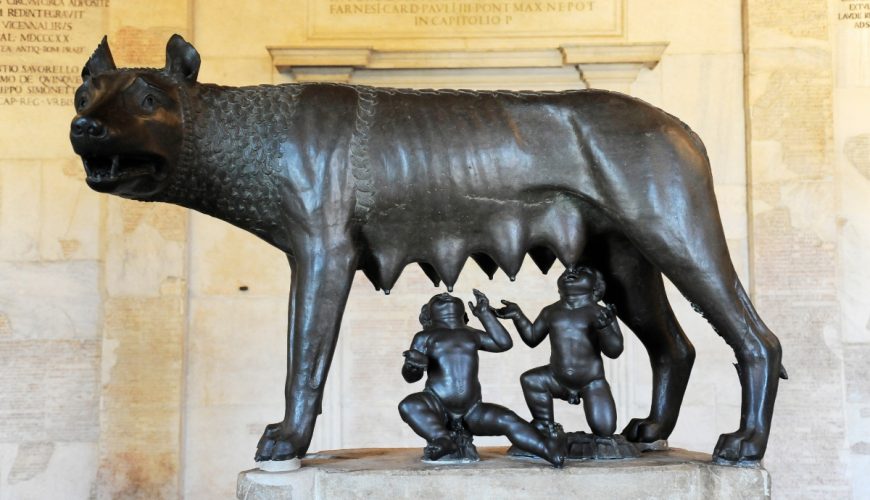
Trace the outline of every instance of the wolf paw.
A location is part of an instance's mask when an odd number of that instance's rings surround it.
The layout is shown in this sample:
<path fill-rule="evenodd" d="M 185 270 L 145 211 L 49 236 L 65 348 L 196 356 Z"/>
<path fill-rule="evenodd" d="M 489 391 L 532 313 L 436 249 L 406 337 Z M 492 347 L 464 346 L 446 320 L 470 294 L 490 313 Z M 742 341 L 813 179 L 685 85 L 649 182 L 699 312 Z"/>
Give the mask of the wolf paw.
<path fill-rule="evenodd" d="M 284 423 L 280 422 L 267 425 L 257 447 L 257 451 L 255 457 L 255 461 L 279 461 L 302 457 L 307 449 L 307 444 L 304 439 L 286 428 Z"/>
<path fill-rule="evenodd" d="M 659 423 L 648 418 L 643 419 L 633 418 L 628 424 L 621 433 L 628 441 L 639 443 L 650 443 L 667 439 L 668 436 L 664 435 L 662 427 Z"/>
<path fill-rule="evenodd" d="M 743 430 L 721 435 L 713 453 L 713 462 L 734 465 L 755 465 L 763 456 L 766 448 L 767 436 L 761 433 L 750 430 Z"/>

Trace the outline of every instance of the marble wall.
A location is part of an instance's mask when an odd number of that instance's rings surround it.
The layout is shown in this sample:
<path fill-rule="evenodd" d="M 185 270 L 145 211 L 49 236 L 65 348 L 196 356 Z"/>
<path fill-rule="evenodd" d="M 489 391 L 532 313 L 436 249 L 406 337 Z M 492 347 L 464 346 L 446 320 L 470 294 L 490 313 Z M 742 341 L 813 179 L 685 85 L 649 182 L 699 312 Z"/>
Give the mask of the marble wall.
<path fill-rule="evenodd" d="M 68 87 L 101 32 L 107 32 L 119 66 L 162 66 L 165 39 L 177 31 L 195 43 L 203 58 L 199 81 L 241 85 L 312 78 L 420 85 L 517 87 L 530 85 L 578 89 L 588 85 L 625 90 L 680 117 L 704 138 L 712 161 L 718 201 L 733 259 L 763 318 L 781 338 L 791 379 L 781 385 L 768 457 L 775 497 L 870 496 L 870 422 L 868 285 L 870 138 L 866 117 L 870 104 L 870 36 L 861 2 L 833 0 L 668 0 L 599 2 L 622 9 L 606 13 L 582 36 L 521 36 L 500 25 L 488 37 L 475 37 L 457 27 L 453 37 L 420 39 L 386 36 L 407 29 L 395 18 L 372 39 L 338 38 L 307 22 L 305 0 L 283 2 L 212 0 L 189 2 L 116 0 L 73 15 L 69 45 L 88 48 L 77 53 L 31 53 L 16 47 L 49 47 L 52 43 L 3 39 L 7 31 L 19 38 L 27 26 L 10 24 L 1 35 L 0 75 L 0 244 L 0 498 L 210 498 L 231 496 L 237 471 L 248 467 L 264 424 L 281 418 L 289 273 L 284 255 L 256 238 L 222 222 L 174 207 L 136 203 L 98 195 L 85 187 L 80 164 L 70 152 L 66 136 L 72 109 L 63 88 L 37 102 L 9 102 L 22 78 L 8 67 L 36 61 L 62 68 Z M 417 328 L 416 311 L 436 290 L 417 268 L 408 268 L 388 298 L 359 276 L 354 286 L 311 450 L 367 446 L 418 446 L 422 443 L 399 419 L 395 403 L 419 386 L 404 384 L 399 375 L 400 357 Z M 666 48 L 656 62 L 633 66 L 538 67 L 513 70 L 361 69 L 351 76 L 309 64 L 306 72 L 277 68 L 266 47 L 366 48 L 393 53 L 400 50 L 505 51 L 522 49 L 535 54 L 588 43 L 617 45 L 661 43 Z M 676 313 L 699 353 L 672 445 L 710 452 L 719 434 L 737 428 L 740 393 L 730 350 L 672 288 Z M 521 372 L 546 362 L 546 349 L 518 345 L 509 353 L 481 356 L 484 397 L 528 416 L 517 381 Z M 514 284 L 500 273 L 492 282 L 470 262 L 455 289 L 465 299 L 475 287 L 533 310 L 556 299 L 552 280 L 527 261 Z M 608 366 L 622 423 L 649 410 L 650 372 L 642 346 L 631 339 L 624 356 Z M 560 404 L 557 417 L 569 427 L 586 427 L 576 408 Z M 502 438 L 488 438 L 482 444 L 505 444 Z"/>
<path fill-rule="evenodd" d="M 101 325 L 103 316 L 100 269 L 101 220 L 106 202 L 87 193 L 80 167 L 71 156 L 63 138 L 65 127 L 53 131 L 37 125 L 68 122 L 69 80 L 77 81 L 77 69 L 64 66 L 68 58 L 53 52 L 30 53 L 24 50 L 84 47 L 87 30 L 100 29 L 107 11 L 99 7 L 77 9 L 62 42 L 29 43 L 18 40 L 29 31 L 7 9 L 9 2 L 3 2 L 0 35 L 0 194 L 0 342 L 0 499 L 71 495 L 83 499 L 94 491 L 100 440 Z M 43 86 L 39 79 L 48 73 L 57 78 Z"/>

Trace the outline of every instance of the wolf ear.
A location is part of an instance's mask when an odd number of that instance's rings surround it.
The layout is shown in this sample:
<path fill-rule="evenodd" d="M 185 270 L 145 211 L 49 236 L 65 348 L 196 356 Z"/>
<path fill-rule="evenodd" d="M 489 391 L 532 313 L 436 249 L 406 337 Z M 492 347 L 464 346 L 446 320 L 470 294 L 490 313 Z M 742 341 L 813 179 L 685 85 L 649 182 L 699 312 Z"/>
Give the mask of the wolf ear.
<path fill-rule="evenodd" d="M 166 49 L 166 62 L 165 71 L 191 83 L 195 82 L 197 77 L 201 62 L 200 56 L 196 49 L 179 35 L 175 33 L 168 41 Z"/>
<path fill-rule="evenodd" d="M 100 43 L 83 68 L 81 74 L 83 81 L 106 71 L 115 70 L 116 66 L 108 45 L 106 36 L 104 36 Z"/>

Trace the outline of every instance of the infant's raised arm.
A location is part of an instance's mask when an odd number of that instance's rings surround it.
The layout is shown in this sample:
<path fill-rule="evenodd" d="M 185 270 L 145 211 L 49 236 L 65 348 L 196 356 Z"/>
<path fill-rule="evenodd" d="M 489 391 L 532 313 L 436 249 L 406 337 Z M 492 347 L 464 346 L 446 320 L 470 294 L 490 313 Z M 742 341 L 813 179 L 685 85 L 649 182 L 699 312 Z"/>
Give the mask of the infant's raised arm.
<path fill-rule="evenodd" d="M 473 314 L 479 319 L 483 326 L 485 331 L 479 331 L 481 349 L 490 352 L 503 352 L 509 350 L 513 345 L 512 340 L 509 334 L 502 324 L 498 320 L 497 313 L 489 304 L 487 297 L 482 293 L 475 289 L 474 292 L 477 303 L 476 305 L 469 303 Z"/>
<path fill-rule="evenodd" d="M 500 301 L 506 306 L 494 311 L 499 318 L 513 320 L 515 326 L 523 341 L 530 347 L 535 347 L 542 342 L 549 332 L 549 325 L 546 316 L 546 308 L 542 311 L 533 323 L 528 318 L 522 311 L 516 303 L 502 300 Z"/>
<path fill-rule="evenodd" d="M 599 348 L 603 354 L 613 359 L 619 356 L 622 352 L 624 347 L 622 334 L 618 323 L 616 320 L 616 313 L 614 304 L 608 304 L 607 307 L 595 306 L 599 309 L 597 317 L 593 325 L 596 331 Z"/>

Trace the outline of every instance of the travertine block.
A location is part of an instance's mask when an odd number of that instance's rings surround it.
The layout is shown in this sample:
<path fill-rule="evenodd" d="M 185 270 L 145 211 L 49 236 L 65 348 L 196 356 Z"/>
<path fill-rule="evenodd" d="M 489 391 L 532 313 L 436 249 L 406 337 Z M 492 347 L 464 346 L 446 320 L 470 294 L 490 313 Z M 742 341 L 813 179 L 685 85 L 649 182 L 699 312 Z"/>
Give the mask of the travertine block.
<path fill-rule="evenodd" d="M 68 159 L 56 160 L 4 160 L 0 161 L 0 258 L 7 261 L 99 259 L 99 233 L 101 221 L 100 209 L 101 199 L 84 184 L 84 176 L 81 161 Z"/>
<path fill-rule="evenodd" d="M 112 4 L 111 14 L 108 18 L 108 31 L 115 61 L 119 67 L 127 66 L 136 67 L 163 67 L 165 60 L 165 47 L 167 39 L 175 32 L 188 37 L 188 18 L 191 13 L 189 1 L 174 1 L 162 0 L 149 2 L 122 1 Z"/>
<path fill-rule="evenodd" d="M 184 363 L 184 343 L 186 327 L 187 271 L 186 265 L 188 212 L 180 207 L 139 203 L 108 196 L 106 203 L 104 275 L 105 292 L 103 360 L 103 389 L 101 407 L 101 436 L 98 479 L 95 494 L 98 498 L 175 498 L 180 495 L 181 441 Z M 123 2 L 113 3 L 105 28 L 111 41 L 115 60 L 119 66 L 136 66 L 164 67 L 166 41 L 174 32 L 187 35 L 192 9 L 187 1 Z"/>
<path fill-rule="evenodd" d="M 0 340 L 0 392 L 3 396 L 0 412 L 0 442 L 11 443 L 65 441 L 96 441 L 99 435 L 99 404 L 100 344 L 98 340 L 54 340 Z"/>
<path fill-rule="evenodd" d="M 773 141 L 778 143 L 781 160 L 786 167 L 771 169 L 766 165 L 754 164 L 752 171 L 754 182 L 783 182 L 795 177 L 806 179 L 824 179 L 832 159 L 830 139 L 832 132 L 832 74 L 830 68 L 830 55 L 816 47 L 803 52 L 785 54 L 775 51 L 761 52 L 753 60 L 758 62 L 754 72 L 750 74 L 750 93 L 748 97 L 752 111 L 752 142 L 763 141 Z"/>
<path fill-rule="evenodd" d="M 542 461 L 513 459 L 505 456 L 503 447 L 481 449 L 481 462 L 464 465 L 431 465 L 420 462 L 420 449 L 364 449 L 327 452 L 303 461 L 302 469 L 284 473 L 274 473 L 252 470 L 239 473 L 237 491 L 237 498 L 254 500 L 355 498 L 378 499 L 409 498 L 441 498 L 448 494 L 454 499 L 507 498 L 548 499 L 565 497 L 622 499 L 627 498 L 711 499 L 770 498 L 770 477 L 763 468 L 742 468 L 712 465 L 707 456 L 682 450 L 650 453 L 633 460 L 569 462 L 563 470 L 554 469 Z"/>
<path fill-rule="evenodd" d="M 668 50 L 669 54 L 705 54 L 738 53 L 742 51 L 741 40 L 741 13 L 739 3 L 727 2 L 684 0 L 628 0 L 626 8 L 629 41 L 669 40 L 670 44 Z"/>
<path fill-rule="evenodd" d="M 189 351 L 189 362 L 187 376 L 187 404 L 194 408 L 224 405 L 247 405 L 270 404 L 278 411 L 283 407 L 283 387 L 286 364 L 287 313 L 288 301 L 286 296 L 270 297 L 250 297 L 237 290 L 235 297 L 216 296 L 191 299 Z"/>
<path fill-rule="evenodd" d="M 97 498 L 175 498 L 179 496 L 184 366 L 184 343 L 186 328 L 188 211 L 180 207 L 132 202 L 111 196 L 106 202 L 104 277 L 105 289 L 103 360 L 103 389 L 101 405 L 101 437 L 96 492 Z M 164 67 L 166 40 L 174 33 L 187 34 L 191 7 L 186 1 L 114 2 L 106 26 L 118 66 Z"/>
<path fill-rule="evenodd" d="M 0 444 L 0 500 L 35 499 L 49 498 L 82 499 L 92 497 L 97 460 L 97 443 L 93 442 L 36 441 L 13 444 Z"/>
<path fill-rule="evenodd" d="M 304 41 L 306 36 L 305 15 L 300 15 L 307 7 L 307 0 L 292 0 L 284 2 L 274 2 L 267 0 L 255 0 L 245 4 L 245 9 L 239 9 L 237 3 L 232 0 L 208 0 L 196 4 L 196 14 L 193 19 L 193 24 L 197 47 L 204 58 L 213 57 L 236 57 L 253 58 L 269 56 L 264 47 Z"/>
<path fill-rule="evenodd" d="M 0 258 L 6 261 L 17 260 L 36 260 L 40 258 L 39 249 L 40 219 L 42 199 L 42 173 L 41 162 L 3 159 L 0 163 Z"/>
<path fill-rule="evenodd" d="M 254 457 L 256 446 L 266 424 L 279 421 L 283 415 L 282 394 L 283 384 L 279 383 L 272 387 L 259 388 L 259 392 L 275 396 L 269 404 L 258 403 L 199 406 L 188 409 L 186 416 L 184 486 L 183 499 L 205 499 L 229 498 L 235 486 L 235 474 L 240 470 L 255 467 Z"/>
<path fill-rule="evenodd" d="M 43 260 L 57 260 L 100 259 L 100 232 L 102 227 L 105 198 L 90 189 L 84 181 L 85 175 L 81 161 L 76 156 L 68 159 L 47 161 L 43 161 L 41 221 L 39 225 L 40 233 L 40 255 Z"/>
<path fill-rule="evenodd" d="M 838 199 L 841 215 L 838 221 L 838 231 L 841 267 L 849 271 L 840 274 L 839 283 L 843 338 L 847 342 L 870 343 L 870 294 L 867 287 L 870 282 L 870 266 L 865 265 L 870 257 L 870 212 L 867 201 L 870 197 L 870 126 L 866 118 L 866 110 L 870 108 L 870 82 L 866 87 L 838 89 L 835 95 L 837 121 L 835 130 L 838 170 L 841 174 Z M 849 53 L 838 56 L 841 61 Z"/>
<path fill-rule="evenodd" d="M 98 340 L 100 331 L 101 299 L 99 291 L 99 264 L 94 261 L 75 261 L 50 263 L 10 263 L 0 262 L 0 290 L 4 290 L 0 298 L 0 314 L 4 317 L 0 332 L 6 331 L 5 339 L 25 340 L 74 339 Z M 35 313 L 35 304 L 38 304 L 38 314 Z M 0 340 L 4 339 L 4 334 L 0 333 Z"/>
<path fill-rule="evenodd" d="M 844 357 L 844 362 L 846 386 L 847 428 L 847 444 L 849 448 L 849 469 L 853 492 L 861 492 L 870 491 L 870 478 L 864 471 L 870 470 L 870 367 L 867 362 L 870 357 L 870 345 L 864 344 L 846 346 Z"/>
<path fill-rule="evenodd" d="M 133 202 L 114 197 L 108 199 L 107 244 L 105 260 L 105 275 L 106 291 L 109 296 L 143 296 L 180 295 L 179 282 L 185 280 L 185 249 L 187 210 L 180 207 L 162 204 Z"/>
<path fill-rule="evenodd" d="M 721 185 L 746 187 L 746 160 L 743 96 L 743 60 L 741 52 L 716 54 L 703 53 L 685 54 L 668 54 L 662 60 L 662 107 L 689 125 L 703 140 L 710 158 L 714 181 L 717 191 Z"/>
<path fill-rule="evenodd" d="M 197 297 L 225 296 L 235 298 L 272 296 L 284 302 L 284 315 L 277 310 L 252 319 L 254 324 L 264 320 L 286 323 L 286 310 L 290 284 L 290 270 L 287 258 L 281 251 L 267 244 L 255 236 L 216 219 L 192 212 L 191 221 L 190 265 L 191 293 Z M 243 302 L 237 305 L 240 310 L 246 308 Z M 279 329 L 287 329 L 285 324 Z M 239 287 L 248 287 L 244 291 Z"/>
<path fill-rule="evenodd" d="M 191 297 L 186 379 L 184 448 L 186 457 L 184 471 L 184 498 L 224 498 L 233 487 L 233 473 L 252 464 L 257 442 L 266 424 L 279 421 L 283 414 L 283 391 L 286 366 L 286 327 L 288 302 L 286 292 L 274 295 L 250 295 L 235 288 L 235 296 L 215 294 Z M 286 266 L 286 260 L 280 267 L 270 269 L 276 272 Z M 253 293 L 258 288 L 252 284 Z"/>
<path fill-rule="evenodd" d="M 258 85 L 272 82 L 274 67 L 268 52 L 264 51 L 257 57 L 227 57 L 217 55 L 213 57 L 204 56 L 198 80 L 204 82 L 219 82 L 223 85 L 243 86 L 248 85 Z"/>
<path fill-rule="evenodd" d="M 844 3 L 824 0 L 801 0 L 786 7 L 776 2 L 750 0 L 746 2 L 747 96 L 751 150 L 752 261 L 754 281 L 754 301 L 762 317 L 783 342 L 783 362 L 792 378 L 780 384 L 767 459 L 772 475 L 783 478 L 776 488 L 782 496 L 851 496 L 845 449 L 842 342 L 838 298 L 838 183 L 834 174 L 834 76 L 829 14 L 833 5 Z"/>
<path fill-rule="evenodd" d="M 183 339 L 185 324 L 183 298 L 168 296 L 157 298 L 114 298 L 106 301 L 103 348 L 101 420 L 100 467 L 98 478 L 100 496 L 113 498 L 135 496 L 142 498 L 169 498 L 177 496 L 180 451 Z"/>
<path fill-rule="evenodd" d="M 0 125 L 4 133 L 0 134 L 0 149 L 4 159 L 54 159 L 71 157 L 71 149 L 66 135 L 71 117 L 72 94 L 80 81 L 79 75 L 82 64 L 99 39 L 99 32 L 108 10 L 108 1 L 89 1 L 85 2 L 43 2 L 36 5 L 28 2 L 4 2 L 2 11 L 3 25 L 0 34 Z"/>

